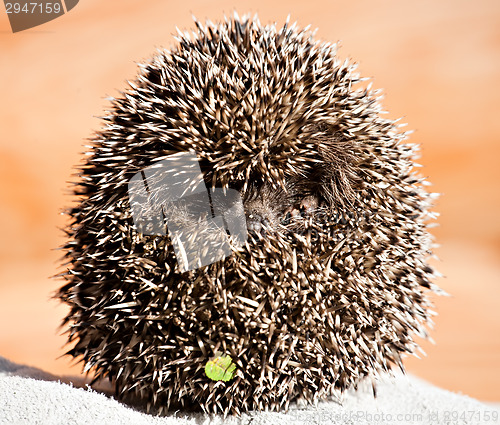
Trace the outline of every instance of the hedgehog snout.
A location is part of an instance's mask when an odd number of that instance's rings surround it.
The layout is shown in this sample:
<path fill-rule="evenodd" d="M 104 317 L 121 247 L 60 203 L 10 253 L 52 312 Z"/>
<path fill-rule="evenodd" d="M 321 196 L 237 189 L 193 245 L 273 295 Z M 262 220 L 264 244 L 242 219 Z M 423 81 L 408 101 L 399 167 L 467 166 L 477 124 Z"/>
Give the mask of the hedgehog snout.
<path fill-rule="evenodd" d="M 269 219 L 260 214 L 256 212 L 253 212 L 247 215 L 246 214 L 247 230 L 250 232 L 263 234 L 270 230 L 271 222 Z"/>
<path fill-rule="evenodd" d="M 282 208 L 278 206 L 281 204 L 282 200 L 281 198 L 264 190 L 255 195 L 251 194 L 244 198 L 243 205 L 245 213 L 247 228 L 248 232 L 260 234 L 272 233 L 280 221 L 279 215 Z"/>

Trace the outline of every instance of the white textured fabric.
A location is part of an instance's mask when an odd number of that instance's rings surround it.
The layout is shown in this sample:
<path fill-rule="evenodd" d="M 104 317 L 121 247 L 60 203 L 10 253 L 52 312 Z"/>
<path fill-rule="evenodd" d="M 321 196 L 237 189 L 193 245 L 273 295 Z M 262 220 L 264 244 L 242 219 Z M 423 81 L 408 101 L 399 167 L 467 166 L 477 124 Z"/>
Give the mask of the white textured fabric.
<path fill-rule="evenodd" d="M 108 396 L 89 389 L 77 388 L 57 380 L 58 378 L 37 369 L 16 364 L 0 357 L 0 424 L 13 424 L 110 425 L 141 424 L 175 425 L 248 424 L 254 425 L 343 424 L 414 424 L 418 425 L 453 424 L 489 424 L 500 423 L 500 406 L 483 403 L 468 397 L 437 388 L 417 378 L 399 374 L 393 378 L 387 377 L 378 381 L 376 399 L 369 385 L 363 385 L 356 391 L 350 391 L 345 394 L 341 404 L 335 401 L 320 402 L 317 406 L 302 406 L 292 405 L 288 413 L 264 412 L 251 412 L 238 417 L 211 416 L 200 414 L 183 415 L 180 411 L 164 417 L 157 417 L 140 412 L 119 402 Z"/>

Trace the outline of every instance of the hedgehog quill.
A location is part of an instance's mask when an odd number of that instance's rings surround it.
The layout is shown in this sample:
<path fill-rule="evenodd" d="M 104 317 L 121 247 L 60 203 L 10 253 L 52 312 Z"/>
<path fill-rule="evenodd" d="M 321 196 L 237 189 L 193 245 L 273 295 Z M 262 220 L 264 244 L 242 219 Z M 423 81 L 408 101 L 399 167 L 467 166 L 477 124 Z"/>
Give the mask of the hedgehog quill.
<path fill-rule="evenodd" d="M 112 379 L 121 398 L 140 398 L 149 411 L 161 413 L 173 409 L 201 408 L 206 412 L 234 414 L 250 410 L 282 410 L 295 401 L 315 402 L 354 386 L 363 378 L 375 377 L 396 365 L 403 368 L 402 357 L 417 350 L 415 336 L 426 337 L 433 313 L 429 293 L 441 291 L 432 281 L 438 274 L 427 264 L 434 244 L 427 228 L 435 195 L 426 191 L 426 180 L 415 171 L 416 146 L 406 142 L 407 136 L 396 122 L 382 118 L 379 92 L 354 86 L 362 81 L 351 62 L 338 59 L 335 45 L 315 40 L 310 32 L 291 26 L 261 25 L 257 18 L 235 16 L 218 23 L 196 23 L 195 32 L 179 34 L 175 48 L 159 50 L 112 105 L 93 141 L 75 186 L 76 204 L 68 210 L 71 221 L 66 230 L 64 285 L 56 295 L 71 308 L 62 325 L 68 328 L 69 354 L 83 363 L 96 377 Z M 211 202 L 230 199 L 227 190 L 235 193 L 241 208 L 226 208 L 225 224 L 243 217 L 245 237 L 236 242 L 224 229 L 216 235 L 203 217 L 195 217 L 178 206 L 163 206 L 166 219 L 157 231 L 146 231 L 133 220 L 134 204 L 129 190 L 133 177 L 187 152 L 197 158 L 202 177 L 197 187 L 205 186 Z M 224 257 L 214 257 L 194 268 L 181 266 L 178 235 L 172 236 L 173 227 L 190 235 L 192 249 L 201 244 L 205 256 L 221 237 L 229 238 Z M 157 194 L 170 191 L 167 184 Z M 186 259 L 191 251 L 181 251 Z"/>

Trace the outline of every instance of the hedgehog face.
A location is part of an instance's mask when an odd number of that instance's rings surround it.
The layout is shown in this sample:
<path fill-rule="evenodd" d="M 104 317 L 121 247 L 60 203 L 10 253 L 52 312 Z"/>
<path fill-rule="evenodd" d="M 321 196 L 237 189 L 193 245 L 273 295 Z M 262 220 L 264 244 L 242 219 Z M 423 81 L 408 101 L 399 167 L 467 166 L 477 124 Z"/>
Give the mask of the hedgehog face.
<path fill-rule="evenodd" d="M 250 185 L 246 192 L 242 192 L 242 196 L 246 219 L 249 232 L 262 233 L 271 237 L 273 233 L 280 231 L 287 231 L 287 229 L 298 229 L 302 220 L 309 216 L 313 216 L 320 204 L 318 185 L 310 182 L 304 183 L 302 178 L 289 179 L 285 184 L 284 188 L 266 182 L 258 185 Z M 325 202 L 321 200 L 322 204 Z"/>
<path fill-rule="evenodd" d="M 220 24 L 200 25 L 194 36 L 180 35 L 178 48 L 160 52 L 143 70 L 122 98 L 115 99 L 83 168 L 75 192 L 80 201 L 69 211 L 72 221 L 67 230 L 65 285 L 57 295 L 72 308 L 64 322 L 70 325 L 69 340 L 74 345 L 69 354 L 80 359 L 96 376 L 114 379 L 118 395 L 125 398 L 142 397 L 147 407 L 159 410 L 198 406 L 206 411 L 232 413 L 253 409 L 279 410 L 298 398 L 312 402 L 354 385 L 363 377 L 372 376 L 401 364 L 401 355 L 415 351 L 414 335 L 426 336 L 425 325 L 431 314 L 427 290 L 438 290 L 431 282 L 435 272 L 426 263 L 432 244 L 426 226 L 432 199 L 412 169 L 415 147 L 406 143 L 394 122 L 380 118 L 376 92 L 352 88 L 359 80 L 349 63 L 338 61 L 334 46 L 314 41 L 310 34 L 287 27 L 262 26 L 256 21 L 233 19 Z M 171 238 L 164 234 L 148 234 L 134 225 L 133 204 L 126 191 L 135 176 L 175 154 L 195 151 L 207 189 L 233 188 L 241 197 L 249 238 L 232 247 L 225 258 L 184 273 L 179 267 Z M 180 210 L 166 213 L 198 232 L 201 221 Z M 214 382 L 204 371 L 208 363 L 212 376 L 221 376 L 225 379 Z M 222 364 L 232 371 L 220 370 Z"/>
<path fill-rule="evenodd" d="M 271 232 L 292 230 L 299 230 L 305 217 L 324 217 L 333 211 L 353 212 L 356 202 L 353 192 L 360 187 L 360 178 L 356 174 L 355 141 L 344 140 L 338 129 L 326 124 L 313 123 L 296 134 L 297 140 L 290 144 L 296 152 L 296 156 L 283 161 L 283 156 L 292 155 L 283 140 L 274 140 L 270 142 L 271 136 L 255 148 L 252 156 L 260 159 L 261 163 L 248 172 L 248 163 L 243 167 L 234 167 L 228 177 L 208 169 L 204 180 L 217 186 L 217 175 L 221 183 L 239 191 L 243 201 L 248 230 L 252 232 Z M 216 160 L 213 169 L 227 168 Z M 252 119 L 246 115 L 245 120 Z"/>

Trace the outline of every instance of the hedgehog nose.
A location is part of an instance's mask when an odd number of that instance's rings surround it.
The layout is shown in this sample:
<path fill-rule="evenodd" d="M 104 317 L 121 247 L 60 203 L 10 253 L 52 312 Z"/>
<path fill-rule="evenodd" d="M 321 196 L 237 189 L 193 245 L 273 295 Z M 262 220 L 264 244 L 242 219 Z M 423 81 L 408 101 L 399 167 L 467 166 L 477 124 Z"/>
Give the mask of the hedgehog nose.
<path fill-rule="evenodd" d="M 247 216 L 247 227 L 248 231 L 257 234 L 265 234 L 270 224 L 269 220 L 256 213 L 252 213 Z"/>

